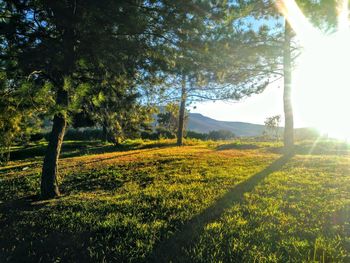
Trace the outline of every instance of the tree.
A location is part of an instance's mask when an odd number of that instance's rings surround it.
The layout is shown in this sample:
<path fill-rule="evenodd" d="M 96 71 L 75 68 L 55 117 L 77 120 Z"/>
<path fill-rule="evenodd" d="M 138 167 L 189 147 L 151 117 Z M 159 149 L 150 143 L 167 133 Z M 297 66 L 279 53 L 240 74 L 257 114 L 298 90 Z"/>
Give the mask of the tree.
<path fill-rule="evenodd" d="M 204 6 L 201 13 L 190 13 L 185 19 L 189 26 L 184 30 L 176 33 L 177 45 L 170 57 L 173 61 L 173 66 L 164 70 L 170 75 L 166 80 L 166 98 L 179 102 L 179 122 L 177 136 L 177 144 L 182 146 L 183 130 L 183 117 L 187 105 L 196 101 L 211 100 L 238 100 L 256 93 L 261 93 L 270 81 L 270 76 L 266 77 L 266 70 L 273 71 L 275 55 L 270 54 L 275 52 L 275 45 L 271 45 L 271 38 L 267 33 L 265 27 L 261 27 L 256 30 L 252 30 L 245 23 L 241 23 L 246 13 L 241 10 L 239 12 L 230 4 L 222 3 L 214 6 Z M 211 13 L 210 19 L 206 16 Z"/>
<path fill-rule="evenodd" d="M 172 138 L 176 138 L 179 128 L 179 112 L 180 114 L 179 106 L 177 103 L 171 102 L 164 107 L 164 110 L 161 109 L 161 112 L 158 114 L 157 119 L 158 126 L 157 127 L 157 132 L 161 135 Z M 185 127 L 188 116 L 184 111 L 185 116 L 183 119 L 185 123 L 184 122 L 183 127 Z"/>
<path fill-rule="evenodd" d="M 283 50 L 282 56 L 282 60 L 277 58 L 276 61 L 282 67 L 275 67 L 279 70 L 272 72 L 268 69 L 265 74 L 268 76 L 276 73 L 284 77 L 284 93 L 283 97 L 284 109 L 284 120 L 285 124 L 284 135 L 284 145 L 286 153 L 292 151 L 294 146 L 294 121 L 292 101 L 292 73 L 295 63 L 295 59 L 300 55 L 300 43 L 296 40 L 293 25 L 290 20 L 296 21 L 301 19 L 309 20 L 317 27 L 321 28 L 326 31 L 332 30 L 336 20 L 336 1 L 330 0 L 312 1 L 314 0 L 286 1 L 282 0 L 278 1 L 273 0 L 267 1 L 248 0 L 240 2 L 237 6 L 238 9 L 247 9 L 250 16 L 254 17 L 255 24 L 265 20 L 266 25 L 276 36 L 276 41 L 278 49 Z M 295 12 L 300 6 L 300 14 L 307 14 L 308 19 L 304 16 L 298 17 L 292 17 Z M 279 25 L 280 21 L 284 21 L 282 29 Z M 276 53 L 280 58 L 282 53 Z"/>
<path fill-rule="evenodd" d="M 293 48 L 292 39 L 295 35 L 295 32 L 292 27 L 294 19 L 303 19 L 307 20 L 305 14 L 298 18 L 294 17 L 291 9 L 298 10 L 298 6 L 296 2 L 288 3 L 282 0 L 282 5 L 280 6 L 280 10 L 285 19 L 284 44 L 283 66 L 284 74 L 284 93 L 283 97 L 284 103 L 285 125 L 284 142 L 286 152 L 292 151 L 294 144 L 294 123 L 292 101 L 291 97 L 292 91 L 292 83 L 293 57 Z M 335 25 L 336 9 L 337 4 L 336 1 L 298 1 L 301 7 L 300 14 L 304 11 L 308 16 L 311 22 L 317 27 L 329 30 Z"/>
<path fill-rule="evenodd" d="M 284 144 L 286 151 L 290 151 L 294 145 L 294 119 L 292 101 L 292 69 L 291 46 L 292 30 L 290 24 L 285 20 L 284 47 L 283 59 L 284 91 L 283 95 L 284 107 L 285 124 L 284 131 Z"/>
<path fill-rule="evenodd" d="M 266 118 L 266 119 L 264 123 L 265 127 L 265 133 L 269 136 L 276 139 L 277 140 L 279 139 L 280 127 L 281 117 L 280 115 L 277 115 Z"/>
<path fill-rule="evenodd" d="M 140 102 L 140 95 L 137 87 L 133 79 L 128 79 L 124 76 L 117 77 L 111 77 L 107 80 L 95 85 L 94 84 L 94 89 L 89 89 L 85 96 L 81 97 L 77 104 L 79 109 L 76 115 L 81 117 L 80 122 L 82 126 L 90 124 L 94 126 L 102 127 L 103 133 L 103 140 L 117 144 L 119 144 L 124 138 L 131 138 L 139 135 L 142 130 L 150 130 L 154 108 L 146 103 Z"/>
<path fill-rule="evenodd" d="M 46 154 L 44 160 L 41 181 L 41 194 L 43 198 L 51 198 L 59 195 L 58 184 L 58 160 L 67 124 L 71 111 L 71 101 L 78 96 L 83 96 L 86 91 L 86 87 L 94 89 L 94 84 L 99 84 L 106 80 L 100 76 L 108 75 L 125 76 L 129 79 L 135 79 L 139 73 L 150 71 L 163 61 L 156 52 L 166 37 L 163 32 L 170 24 L 166 17 L 173 15 L 171 10 L 158 2 L 122 1 L 55 1 L 35 0 L 23 1 L 8 0 L 3 4 L 1 26 L 1 58 L 8 60 L 13 59 L 17 61 L 12 69 L 16 71 L 15 79 L 25 79 L 31 76 L 38 81 L 45 81 L 51 83 L 51 88 L 47 93 L 55 97 L 55 102 L 50 111 L 53 116 L 53 125 Z M 157 12 L 163 15 L 157 18 Z M 5 68 L 10 72 L 10 66 Z"/>

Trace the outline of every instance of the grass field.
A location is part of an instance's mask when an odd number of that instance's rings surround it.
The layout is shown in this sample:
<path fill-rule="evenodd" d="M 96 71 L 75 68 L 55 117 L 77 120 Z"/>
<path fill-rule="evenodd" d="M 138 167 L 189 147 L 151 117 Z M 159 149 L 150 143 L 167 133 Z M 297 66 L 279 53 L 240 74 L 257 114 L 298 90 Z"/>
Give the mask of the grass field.
<path fill-rule="evenodd" d="M 22 149 L 14 149 L 13 155 L 15 160 L 0 168 L 0 262 L 256 262 L 350 262 L 350 158 L 348 144 L 334 142 L 304 143 L 297 145 L 295 155 L 281 156 L 281 144 L 257 142 L 202 142 L 188 141 L 184 147 L 174 147 L 172 141 L 152 142 L 130 141 L 120 147 L 80 142 L 66 142 L 59 167 L 61 198 L 41 202 L 38 197 L 41 163 L 45 145 L 38 145 Z"/>

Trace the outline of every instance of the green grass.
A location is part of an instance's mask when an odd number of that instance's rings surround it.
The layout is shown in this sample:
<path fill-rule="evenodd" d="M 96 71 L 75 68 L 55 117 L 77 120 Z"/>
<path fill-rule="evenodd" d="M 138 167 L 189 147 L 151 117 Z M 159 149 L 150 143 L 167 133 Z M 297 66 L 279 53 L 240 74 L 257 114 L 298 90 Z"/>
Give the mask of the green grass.
<path fill-rule="evenodd" d="M 234 262 L 349 262 L 350 236 L 350 200 L 349 196 L 350 188 L 349 166 L 348 159 L 329 157 L 303 157 L 297 156 L 287 164 L 282 169 L 271 174 L 251 192 L 245 194 L 242 202 L 234 204 L 222 217 L 206 225 L 197 243 L 188 252 L 188 257 L 193 257 L 193 261 Z"/>
<path fill-rule="evenodd" d="M 260 142 L 236 142 L 232 143 L 187 141 L 187 146 L 175 147 L 172 141 L 151 142 L 129 141 L 121 147 L 73 142 L 81 150 L 70 149 L 74 154 L 70 155 L 67 147 L 59 164 L 61 197 L 50 201 L 41 201 L 37 199 L 40 177 L 41 159 L 37 157 L 13 161 L 0 169 L 0 262 L 166 262 L 171 260 L 175 262 L 350 262 L 350 158 L 347 154 L 348 147 L 343 144 L 332 142 L 319 142 L 311 152 L 312 141 L 297 146 L 297 155 L 282 157 L 280 153 L 280 144 Z"/>

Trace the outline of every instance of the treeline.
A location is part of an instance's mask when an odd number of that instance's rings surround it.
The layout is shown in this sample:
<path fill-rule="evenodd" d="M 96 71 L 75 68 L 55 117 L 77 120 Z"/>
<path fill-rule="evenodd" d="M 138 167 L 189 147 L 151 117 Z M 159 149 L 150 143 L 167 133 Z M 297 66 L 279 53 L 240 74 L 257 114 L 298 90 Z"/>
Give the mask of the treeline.
<path fill-rule="evenodd" d="M 0 2 L 0 136 L 1 150 L 5 151 L 15 142 L 25 141 L 32 134 L 38 131 L 45 120 L 53 120 L 46 154 L 44 158 L 41 181 L 41 194 L 43 198 L 51 198 L 59 195 L 57 175 L 59 154 L 67 127 L 101 127 L 104 139 L 116 143 L 123 139 L 151 129 L 156 106 L 174 102 L 178 105 L 178 112 L 176 137 L 178 145 L 182 145 L 187 105 L 199 100 L 237 100 L 262 92 L 268 84 L 284 76 L 285 134 L 284 139 L 287 151 L 293 147 L 293 115 L 291 101 L 291 76 L 293 56 L 297 48 L 292 41 L 294 34 L 289 24 L 284 22 L 282 14 L 274 1 L 231 1 L 191 0 L 184 1 L 162 0 L 129 0 L 125 1 L 107 0 L 75 0 L 57 1 L 35 0 L 5 0 Z M 323 12 L 322 3 L 309 0 L 301 6 L 314 17 Z"/>

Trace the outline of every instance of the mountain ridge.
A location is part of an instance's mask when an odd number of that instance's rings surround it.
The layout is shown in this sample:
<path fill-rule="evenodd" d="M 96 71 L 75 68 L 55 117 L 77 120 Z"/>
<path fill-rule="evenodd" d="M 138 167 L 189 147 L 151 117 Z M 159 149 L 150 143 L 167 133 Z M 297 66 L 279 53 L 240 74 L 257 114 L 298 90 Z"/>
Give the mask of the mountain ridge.
<path fill-rule="evenodd" d="M 208 133 L 214 130 L 228 130 L 232 132 L 237 136 L 258 136 L 262 134 L 266 126 L 260 124 L 256 124 L 244 122 L 226 121 L 221 121 L 205 116 L 200 113 L 189 113 L 187 128 L 185 129 L 201 133 Z"/>

